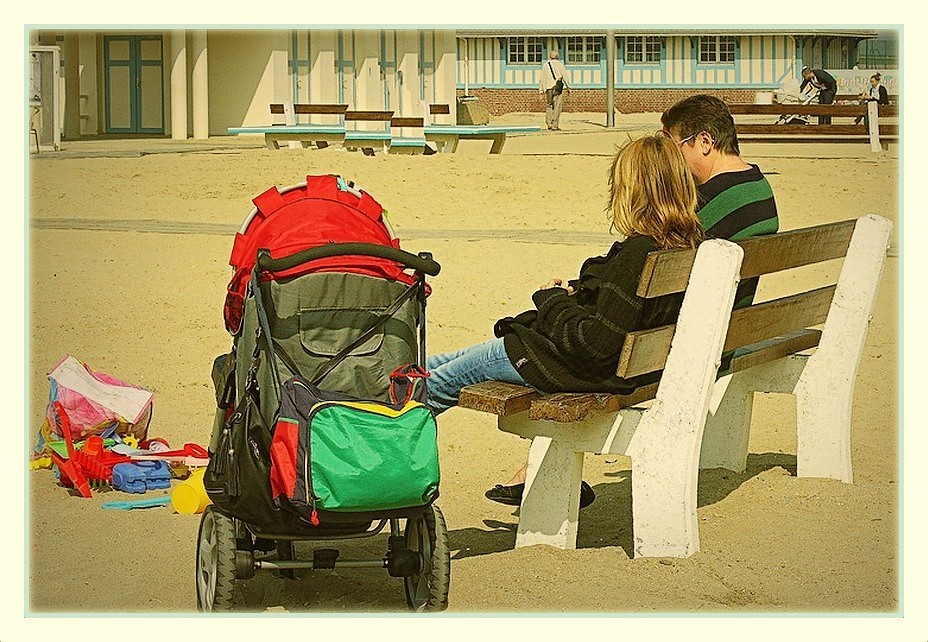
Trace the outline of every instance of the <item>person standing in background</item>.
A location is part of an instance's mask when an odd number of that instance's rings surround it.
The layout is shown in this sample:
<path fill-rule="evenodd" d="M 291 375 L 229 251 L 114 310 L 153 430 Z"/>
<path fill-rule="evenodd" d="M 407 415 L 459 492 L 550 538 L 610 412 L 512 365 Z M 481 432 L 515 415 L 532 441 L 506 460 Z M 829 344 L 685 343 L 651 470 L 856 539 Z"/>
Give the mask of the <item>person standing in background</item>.
<path fill-rule="evenodd" d="M 563 105 L 564 96 L 563 92 L 569 90 L 566 80 L 566 70 L 563 64 L 559 59 L 559 53 L 553 49 L 549 54 L 549 59 L 541 65 L 539 76 L 539 93 L 545 94 L 546 106 L 546 125 L 548 130 L 559 131 L 559 120 Z"/>

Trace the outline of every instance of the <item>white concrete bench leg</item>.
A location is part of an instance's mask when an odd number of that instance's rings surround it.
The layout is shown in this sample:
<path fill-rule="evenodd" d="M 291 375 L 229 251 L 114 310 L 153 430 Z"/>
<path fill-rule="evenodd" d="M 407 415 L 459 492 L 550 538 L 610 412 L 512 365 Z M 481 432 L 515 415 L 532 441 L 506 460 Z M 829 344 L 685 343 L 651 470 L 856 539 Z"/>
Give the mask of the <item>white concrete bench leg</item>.
<path fill-rule="evenodd" d="M 720 378 L 715 384 L 704 433 L 700 457 L 700 469 L 723 468 L 737 472 L 746 470 L 754 392 L 777 393 L 792 393 L 808 357 L 803 355 L 792 355 L 785 358 L 751 368 Z"/>
<path fill-rule="evenodd" d="M 700 456 L 699 468 L 723 468 L 741 473 L 746 467 L 750 426 L 753 404 L 753 389 L 750 385 L 750 379 L 739 373 L 720 378 L 715 385 L 705 428 Z"/>
<path fill-rule="evenodd" d="M 632 461 L 632 493 L 635 547 L 636 556 L 688 557 L 699 550 L 697 514 L 697 485 L 702 438 L 734 297 L 743 253 L 740 247 L 725 241 L 713 240 L 704 242 L 698 251 L 657 395 L 652 405 L 644 414 L 627 451 Z"/>
<path fill-rule="evenodd" d="M 546 436 L 535 436 L 529 451 L 525 488 L 521 506 L 515 546 L 519 547 L 537 544 L 546 544 L 564 549 L 576 549 L 579 496 L 584 453 L 575 451 L 573 445 L 552 439 Z"/>
<path fill-rule="evenodd" d="M 881 278 L 892 227 L 891 221 L 869 214 L 858 221 L 837 285 L 818 349 L 809 359 L 796 387 L 798 432 L 797 453 L 798 476 L 833 478 L 848 483 L 853 482 L 850 431 L 854 386 L 879 282 Z"/>

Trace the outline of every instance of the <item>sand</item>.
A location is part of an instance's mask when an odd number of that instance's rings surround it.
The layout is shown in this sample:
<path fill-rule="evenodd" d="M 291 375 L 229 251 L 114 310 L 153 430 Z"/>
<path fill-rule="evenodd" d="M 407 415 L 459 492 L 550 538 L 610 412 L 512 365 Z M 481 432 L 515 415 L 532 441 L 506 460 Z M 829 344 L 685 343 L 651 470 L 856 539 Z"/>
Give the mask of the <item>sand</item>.
<path fill-rule="evenodd" d="M 509 139 L 502 155 L 489 156 L 489 142 L 464 142 L 455 155 L 368 157 L 335 149 L 269 151 L 255 138 L 197 141 L 66 141 L 61 152 L 31 155 L 28 161 L 27 332 L 25 446 L 32 446 L 49 396 L 47 372 L 66 354 L 154 392 L 154 414 L 149 433 L 175 444 L 208 442 L 214 406 L 210 369 L 214 357 L 231 348 L 221 315 L 233 234 L 251 208 L 251 199 L 269 187 L 294 185 L 310 174 L 339 174 L 358 183 L 381 203 L 407 251 L 431 251 L 442 266 L 427 309 L 429 352 L 443 351 L 489 338 L 495 319 L 530 307 L 530 292 L 551 277 L 574 277 L 584 257 L 603 253 L 612 242 L 605 217 L 606 172 L 616 144 L 659 126 L 656 114 L 618 116 L 615 130 L 605 130 L 600 114 L 564 114 L 562 130 Z M 700 552 L 687 559 L 632 559 L 630 461 L 623 457 L 586 455 L 584 477 L 597 491 L 597 501 L 581 512 L 577 550 L 565 551 L 543 546 L 514 549 L 514 510 L 484 499 L 484 489 L 504 480 L 525 461 L 527 442 L 496 430 L 494 417 L 456 408 L 440 417 L 441 499 L 453 555 L 449 614 L 586 614 L 841 615 L 898 616 L 901 610 L 898 241 L 893 241 L 859 372 L 853 409 L 853 484 L 796 477 L 794 409 L 789 396 L 758 396 L 747 471 L 705 470 L 699 477 Z M 102 511 L 103 502 L 132 497 L 116 491 L 79 499 L 57 484 L 51 471 L 26 472 L 24 613 L 44 627 L 60 623 L 49 614 L 191 614 L 195 611 L 194 558 L 199 517 L 163 509 Z M 743 144 L 743 156 L 766 172 L 776 194 L 783 230 L 877 213 L 898 223 L 899 150 L 872 154 L 865 145 Z M 264 573 L 245 583 L 239 604 L 246 613 L 405 614 L 402 583 L 384 571 L 344 569 L 287 581 Z M 386 544 L 379 538 L 344 544 L 342 557 L 380 556 Z M 494 122 L 540 124 L 541 114 L 510 114 Z M 517 632 L 518 620 L 496 620 L 492 630 Z M 777 291 L 774 280 L 761 285 L 761 298 Z M 812 280 L 828 266 L 791 277 Z"/>

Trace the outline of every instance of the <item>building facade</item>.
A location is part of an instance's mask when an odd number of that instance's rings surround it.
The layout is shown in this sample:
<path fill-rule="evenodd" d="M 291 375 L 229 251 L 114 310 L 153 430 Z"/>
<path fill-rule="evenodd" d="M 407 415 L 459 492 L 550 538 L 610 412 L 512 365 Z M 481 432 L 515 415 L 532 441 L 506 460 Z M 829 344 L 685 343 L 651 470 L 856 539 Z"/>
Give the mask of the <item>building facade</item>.
<path fill-rule="evenodd" d="M 225 135 L 228 127 L 267 124 L 270 120 L 269 104 L 283 101 L 342 103 L 354 110 L 390 110 L 399 115 L 421 115 L 422 103 L 455 103 L 455 32 L 444 30 L 216 30 L 37 31 L 30 34 L 30 48 L 59 47 L 62 71 L 59 90 L 64 139 L 98 135 L 153 135 L 180 139 Z M 41 114 L 42 105 L 33 108 Z"/>
<path fill-rule="evenodd" d="M 571 92 L 564 108 L 569 111 L 604 111 L 606 103 L 604 89 L 611 72 L 615 91 L 615 108 L 621 112 L 660 111 L 695 90 L 713 93 L 730 102 L 753 102 L 756 93 L 775 90 L 788 77 L 798 78 L 803 65 L 829 69 L 850 69 L 856 63 L 858 43 L 877 36 L 875 30 L 841 31 L 764 29 L 740 30 L 614 30 L 615 60 L 607 60 L 606 31 L 574 29 L 549 32 L 534 30 L 458 30 L 457 69 L 459 94 L 476 95 L 493 114 L 544 109 L 538 92 L 539 78 L 550 51 L 557 51 L 566 68 Z"/>
<path fill-rule="evenodd" d="M 29 33 L 30 48 L 59 48 L 60 72 L 58 79 L 46 82 L 42 100 L 29 102 L 40 123 L 48 123 L 49 105 L 56 104 L 63 139 L 100 135 L 199 138 L 225 134 L 229 127 L 269 124 L 269 104 L 288 101 L 348 104 L 350 109 L 390 110 L 401 116 L 422 115 L 425 103 L 452 103 L 462 95 L 477 96 L 494 115 L 517 111 L 544 111 L 537 87 L 542 63 L 554 49 L 566 65 L 571 92 L 565 110 L 602 112 L 610 74 L 615 91 L 615 108 L 621 112 L 658 111 L 694 90 L 707 91 L 733 102 L 752 102 L 756 92 L 774 90 L 785 78 L 798 77 L 802 65 L 849 70 L 856 62 L 859 43 L 876 37 L 875 30 L 714 30 L 704 29 L 615 30 L 615 59 L 607 60 L 606 31 L 577 29 L 556 31 L 419 29 L 397 30 L 305 29 L 37 30 Z M 59 93 L 54 102 L 46 99 L 51 83 Z"/>

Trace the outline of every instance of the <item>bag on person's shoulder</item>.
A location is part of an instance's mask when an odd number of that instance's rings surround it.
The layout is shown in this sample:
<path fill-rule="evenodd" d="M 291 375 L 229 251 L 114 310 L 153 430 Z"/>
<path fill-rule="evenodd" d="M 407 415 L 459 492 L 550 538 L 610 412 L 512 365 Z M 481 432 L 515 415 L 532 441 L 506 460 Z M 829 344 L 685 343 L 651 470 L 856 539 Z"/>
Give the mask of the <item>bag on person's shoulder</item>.
<path fill-rule="evenodd" d="M 553 89 L 555 94 L 558 95 L 562 93 L 564 88 L 564 83 L 562 79 L 557 79 L 554 85 Z"/>

